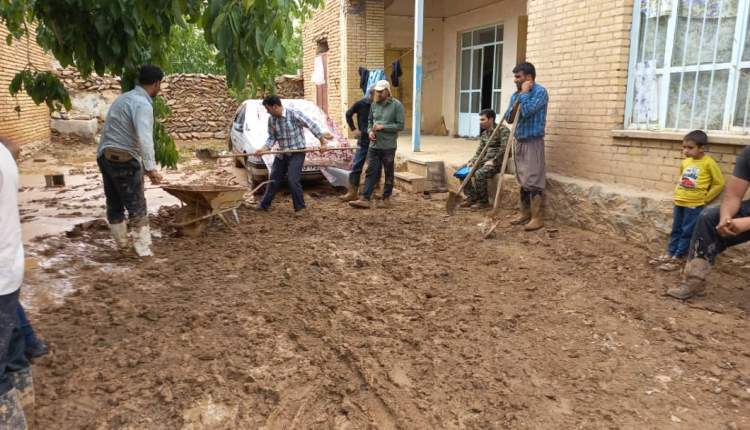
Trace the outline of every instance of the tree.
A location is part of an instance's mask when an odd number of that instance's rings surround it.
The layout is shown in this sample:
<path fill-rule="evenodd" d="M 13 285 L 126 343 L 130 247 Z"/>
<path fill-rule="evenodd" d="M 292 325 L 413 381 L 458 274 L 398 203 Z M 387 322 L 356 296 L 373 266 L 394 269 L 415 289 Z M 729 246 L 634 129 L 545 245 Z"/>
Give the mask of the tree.
<path fill-rule="evenodd" d="M 0 0 L 0 20 L 10 31 L 9 41 L 29 36 L 29 23 L 36 25 L 36 42 L 52 53 L 63 66 L 75 66 L 85 78 L 93 72 L 121 76 L 123 92 L 134 88 L 137 68 L 145 62 L 165 66 L 176 26 L 184 28 L 192 23 L 202 30 L 207 43 L 217 50 L 216 58 L 224 67 L 228 85 L 234 89 L 241 89 L 248 85 L 254 89 L 274 91 L 273 79 L 285 66 L 288 52 L 284 42 L 293 31 L 293 21 L 303 19 L 321 4 L 321 0 L 29 0 Z M 28 66 L 17 75 L 11 90 L 20 91 L 21 87 L 38 103 L 44 102 L 55 110 L 71 102 L 62 85 L 54 76 Z M 154 130 L 157 159 L 162 165 L 175 166 L 177 158 L 174 143 L 163 130 Z"/>
<path fill-rule="evenodd" d="M 164 70 L 166 74 L 179 73 L 191 73 L 220 74 L 224 73 L 224 67 L 217 59 L 218 50 L 213 46 L 208 44 L 204 36 L 202 29 L 193 24 L 189 24 L 184 26 L 175 25 L 171 33 L 170 43 L 168 45 L 166 56 L 166 62 Z"/>

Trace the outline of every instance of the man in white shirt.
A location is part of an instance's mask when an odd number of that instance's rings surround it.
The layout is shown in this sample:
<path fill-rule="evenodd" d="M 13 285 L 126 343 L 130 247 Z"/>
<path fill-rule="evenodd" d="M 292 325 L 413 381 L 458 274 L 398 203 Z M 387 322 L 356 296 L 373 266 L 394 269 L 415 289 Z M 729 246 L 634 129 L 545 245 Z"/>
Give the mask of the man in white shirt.
<path fill-rule="evenodd" d="M 0 137 L 0 203 L 0 277 L 0 428 L 10 430 L 27 429 L 22 403 L 33 406 L 33 388 L 30 364 L 24 355 L 25 343 L 18 321 L 17 312 L 19 304 L 19 290 L 23 279 L 24 269 L 24 258 L 17 193 L 19 188 L 18 169 L 15 161 L 20 153 L 20 147 Z"/>

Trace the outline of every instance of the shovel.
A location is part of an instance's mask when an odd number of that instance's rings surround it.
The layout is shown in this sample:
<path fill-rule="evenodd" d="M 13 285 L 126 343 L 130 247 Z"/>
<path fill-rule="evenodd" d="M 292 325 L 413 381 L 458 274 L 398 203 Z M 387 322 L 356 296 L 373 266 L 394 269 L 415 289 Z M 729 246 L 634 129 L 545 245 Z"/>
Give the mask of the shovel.
<path fill-rule="evenodd" d="M 214 150 L 206 148 L 195 150 L 195 157 L 202 161 L 214 161 L 218 159 L 231 158 L 238 158 L 252 156 L 252 153 L 233 154 L 225 155 L 220 155 Z M 281 150 L 267 151 L 262 152 L 261 155 L 272 154 L 286 154 L 301 153 L 320 152 L 335 151 L 354 150 L 357 148 L 345 147 L 327 147 L 325 148 L 315 148 L 295 150 L 287 150 L 285 151 Z"/>
<path fill-rule="evenodd" d="M 453 215 L 456 209 L 462 200 L 461 193 L 470 181 L 479 166 L 479 163 L 475 163 L 469 173 L 465 178 L 457 191 L 450 191 L 446 204 L 446 210 L 449 215 Z M 505 117 L 495 128 L 489 140 L 492 140 L 506 122 Z M 510 121 L 512 123 L 514 118 L 520 105 L 519 105 L 518 101 L 514 106 L 510 116 L 511 116 Z M 485 145 L 478 157 L 477 160 L 481 160 L 488 149 L 489 145 Z M 507 146 L 506 149 L 506 155 L 504 158 L 503 166 L 502 170 L 505 171 L 505 165 L 507 162 Z M 511 134 L 515 131 L 515 124 L 513 130 Z"/>

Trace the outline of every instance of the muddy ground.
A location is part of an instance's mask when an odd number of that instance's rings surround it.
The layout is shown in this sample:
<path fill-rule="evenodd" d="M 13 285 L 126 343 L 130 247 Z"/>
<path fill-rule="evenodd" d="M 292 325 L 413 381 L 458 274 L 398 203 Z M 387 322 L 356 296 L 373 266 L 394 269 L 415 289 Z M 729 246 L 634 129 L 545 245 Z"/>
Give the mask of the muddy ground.
<path fill-rule="evenodd" d="M 726 429 L 750 429 L 750 291 L 747 274 L 724 264 L 712 275 L 708 295 L 684 304 L 663 296 L 663 291 L 678 280 L 678 275 L 654 271 L 647 263 L 647 252 L 633 245 L 558 224 L 531 234 L 503 225 L 494 239 L 479 240 L 480 213 L 464 212 L 449 219 L 444 213 L 444 194 L 431 199 L 399 193 L 394 208 L 359 212 L 338 204 L 335 193 L 324 186 L 308 190 L 309 211 L 303 218 L 293 218 L 289 196 L 281 196 L 269 214 L 240 209 L 241 225 L 230 228 L 214 224 L 203 238 L 179 237 L 168 225 L 174 209 L 164 207 L 154 217 L 156 258 L 144 262 L 117 254 L 102 222 L 87 223 L 68 234 L 43 238 L 28 247 L 40 264 L 29 271 L 24 294 L 37 329 L 51 345 L 52 354 L 34 364 L 37 394 L 36 429 Z M 33 299 L 59 287 L 70 291 L 63 303 Z"/>

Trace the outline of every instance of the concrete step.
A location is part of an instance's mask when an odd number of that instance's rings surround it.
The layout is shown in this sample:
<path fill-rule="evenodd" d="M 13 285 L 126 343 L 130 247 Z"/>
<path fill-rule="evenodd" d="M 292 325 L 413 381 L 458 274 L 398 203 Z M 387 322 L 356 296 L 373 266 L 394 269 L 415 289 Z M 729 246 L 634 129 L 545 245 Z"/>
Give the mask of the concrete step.
<path fill-rule="evenodd" d="M 395 181 L 394 186 L 395 188 L 405 192 L 416 193 L 422 193 L 427 190 L 427 181 L 426 177 L 410 172 L 395 172 Z"/>
<path fill-rule="evenodd" d="M 425 186 L 425 191 L 440 191 L 446 189 L 445 170 L 444 163 L 441 161 L 424 161 L 412 158 L 408 158 L 406 161 L 406 171 L 424 177 L 426 181 Z"/>

